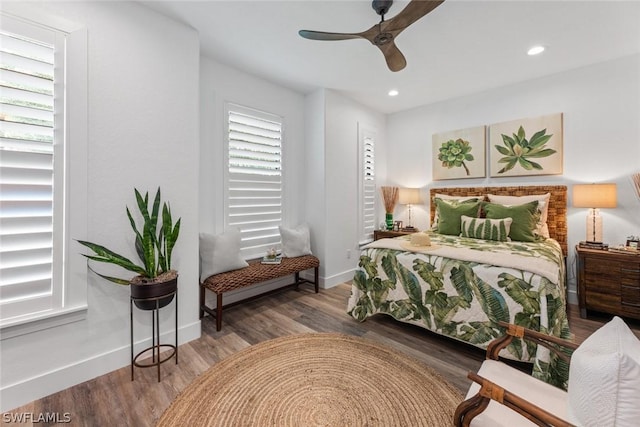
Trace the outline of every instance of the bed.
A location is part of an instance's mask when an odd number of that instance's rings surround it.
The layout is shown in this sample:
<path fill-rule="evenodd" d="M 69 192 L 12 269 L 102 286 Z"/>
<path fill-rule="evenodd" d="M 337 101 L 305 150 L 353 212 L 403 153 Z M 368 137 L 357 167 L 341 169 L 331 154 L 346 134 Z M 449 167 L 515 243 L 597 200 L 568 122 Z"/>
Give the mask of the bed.
<path fill-rule="evenodd" d="M 504 333 L 497 325 L 497 321 L 505 321 L 563 338 L 570 338 L 566 310 L 565 263 L 567 248 L 566 210 L 567 202 L 567 186 L 512 186 L 508 187 L 463 187 L 430 189 L 430 215 L 436 230 L 425 231 L 431 242 L 431 247 L 411 246 L 412 240 L 417 243 L 417 235 L 378 240 L 363 247 L 352 283 L 352 290 L 347 309 L 350 315 L 360 321 L 379 313 L 387 314 L 399 321 L 413 324 L 460 341 L 485 349 L 489 342 Z M 569 365 L 542 346 L 515 340 L 500 355 L 511 359 L 533 363 L 533 376 L 565 389 Z"/>

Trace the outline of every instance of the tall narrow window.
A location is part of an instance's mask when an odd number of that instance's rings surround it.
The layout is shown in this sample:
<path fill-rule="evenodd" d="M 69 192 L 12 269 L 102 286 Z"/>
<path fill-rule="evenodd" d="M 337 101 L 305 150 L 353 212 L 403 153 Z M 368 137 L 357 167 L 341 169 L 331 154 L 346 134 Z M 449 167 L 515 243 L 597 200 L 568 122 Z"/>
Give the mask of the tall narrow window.
<path fill-rule="evenodd" d="M 360 243 L 364 243 L 373 240 L 373 234 L 375 227 L 375 217 L 376 213 L 375 206 L 376 185 L 375 174 L 375 137 L 374 132 L 366 129 L 359 129 L 359 169 L 360 173 L 359 192 L 359 205 Z"/>
<path fill-rule="evenodd" d="M 283 212 L 282 205 L 282 119 L 277 116 L 228 103 L 227 107 L 228 119 L 228 167 L 226 183 L 226 225 L 239 228 L 242 236 L 241 247 L 242 253 L 245 258 L 261 256 L 271 247 L 277 247 L 280 243 L 279 227 L 282 223 Z"/>
<path fill-rule="evenodd" d="M 86 201 L 85 175 L 77 175 L 86 169 L 86 158 L 82 158 L 84 140 L 74 151 L 80 167 L 72 169 L 78 178 L 78 184 L 72 186 L 66 178 L 71 174 L 68 129 L 73 127 L 79 140 L 86 138 L 86 123 L 75 124 L 68 120 L 66 112 L 71 102 L 79 111 L 86 110 L 84 90 L 78 92 L 72 103 L 68 97 L 68 51 L 80 53 L 72 61 L 78 87 L 86 80 L 86 57 L 82 53 L 85 48 L 86 32 L 78 31 L 72 36 L 68 33 L 6 15 L 1 15 L 0 36 L 0 323 L 4 337 L 11 335 L 6 328 L 57 317 L 56 321 L 44 327 L 69 321 L 61 318 L 86 308 L 86 282 L 77 280 L 75 286 L 66 286 L 68 277 L 72 274 L 78 279 L 83 279 L 82 271 L 78 270 L 78 261 L 69 260 L 67 253 L 71 236 L 71 232 L 86 233 L 85 206 L 72 210 L 67 208 Z M 86 122 L 86 113 L 79 113 L 76 118 Z M 74 215 L 73 231 L 67 227 Z M 41 328 L 32 324 L 32 330 Z"/>
<path fill-rule="evenodd" d="M 54 117 L 55 104 L 63 95 L 54 92 L 54 80 L 55 68 L 63 65 L 55 63 L 55 34 L 49 31 L 33 31 L 32 38 L 2 30 L 0 34 L 2 58 L 0 68 L 2 94 L 0 98 L 0 185 L 2 201 L 0 208 L 1 233 L 0 268 L 0 301 L 3 318 L 22 314 L 26 305 L 36 311 L 50 308 L 57 296 L 54 284 L 54 276 L 59 276 L 59 264 L 54 265 L 54 240 L 58 231 L 54 207 L 58 186 L 62 181 L 55 182 L 55 166 L 61 166 L 58 170 L 61 177 L 63 169 L 63 145 L 54 145 L 55 122 L 63 117 Z"/>

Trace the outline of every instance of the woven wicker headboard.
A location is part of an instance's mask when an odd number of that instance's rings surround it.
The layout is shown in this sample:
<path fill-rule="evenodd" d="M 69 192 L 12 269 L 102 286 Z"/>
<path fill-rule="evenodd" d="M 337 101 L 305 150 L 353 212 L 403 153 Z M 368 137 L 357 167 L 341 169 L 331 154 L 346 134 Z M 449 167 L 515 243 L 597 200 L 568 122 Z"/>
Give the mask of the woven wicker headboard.
<path fill-rule="evenodd" d="M 520 196 L 544 194 L 550 193 L 547 222 L 549 230 L 550 237 L 559 242 L 565 256 L 567 255 L 567 186 L 514 186 L 492 187 L 468 187 L 430 188 L 430 218 L 432 223 L 435 213 L 435 206 L 434 199 L 436 194 L 442 194 L 456 196 L 483 196 L 487 194 Z"/>

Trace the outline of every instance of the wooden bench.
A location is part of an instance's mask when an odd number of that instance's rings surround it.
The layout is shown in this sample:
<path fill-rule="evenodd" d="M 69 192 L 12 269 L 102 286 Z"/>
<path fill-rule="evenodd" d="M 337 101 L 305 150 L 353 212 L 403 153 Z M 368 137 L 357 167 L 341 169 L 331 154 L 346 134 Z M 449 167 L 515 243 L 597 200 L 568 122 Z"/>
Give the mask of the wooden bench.
<path fill-rule="evenodd" d="M 239 269 L 213 275 L 204 280 L 200 285 L 200 319 L 204 316 L 205 312 L 216 318 L 216 330 L 220 332 L 222 324 L 223 298 L 224 293 L 270 280 L 294 274 L 296 280 L 288 286 L 296 286 L 305 283 L 311 283 L 315 285 L 315 293 L 319 293 L 319 259 L 311 254 L 293 258 L 283 258 L 281 264 L 261 264 L 261 259 L 249 260 L 249 266 Z M 205 297 L 206 290 L 214 292 L 218 298 L 215 310 L 207 306 Z M 314 282 L 300 277 L 300 272 L 314 268 Z"/>

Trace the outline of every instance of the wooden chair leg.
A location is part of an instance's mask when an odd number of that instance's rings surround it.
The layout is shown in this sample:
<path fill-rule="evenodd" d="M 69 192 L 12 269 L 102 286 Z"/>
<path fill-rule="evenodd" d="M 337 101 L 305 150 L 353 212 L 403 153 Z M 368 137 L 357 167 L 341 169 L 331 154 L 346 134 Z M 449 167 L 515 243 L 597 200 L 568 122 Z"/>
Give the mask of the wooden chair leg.
<path fill-rule="evenodd" d="M 319 267 L 315 267 L 314 270 L 314 277 L 315 293 L 318 293 L 319 291 Z"/>
<path fill-rule="evenodd" d="M 300 281 L 300 273 L 295 271 L 294 276 L 295 289 L 298 290 Z"/>
<path fill-rule="evenodd" d="M 222 315 L 223 305 L 222 303 L 223 297 L 222 293 L 218 293 L 217 296 L 216 317 L 216 330 L 220 332 L 222 325 Z"/>
<path fill-rule="evenodd" d="M 199 304 L 199 317 L 201 320 L 204 316 L 204 312 L 205 314 L 203 307 L 205 304 L 205 287 L 200 284 Z"/>

